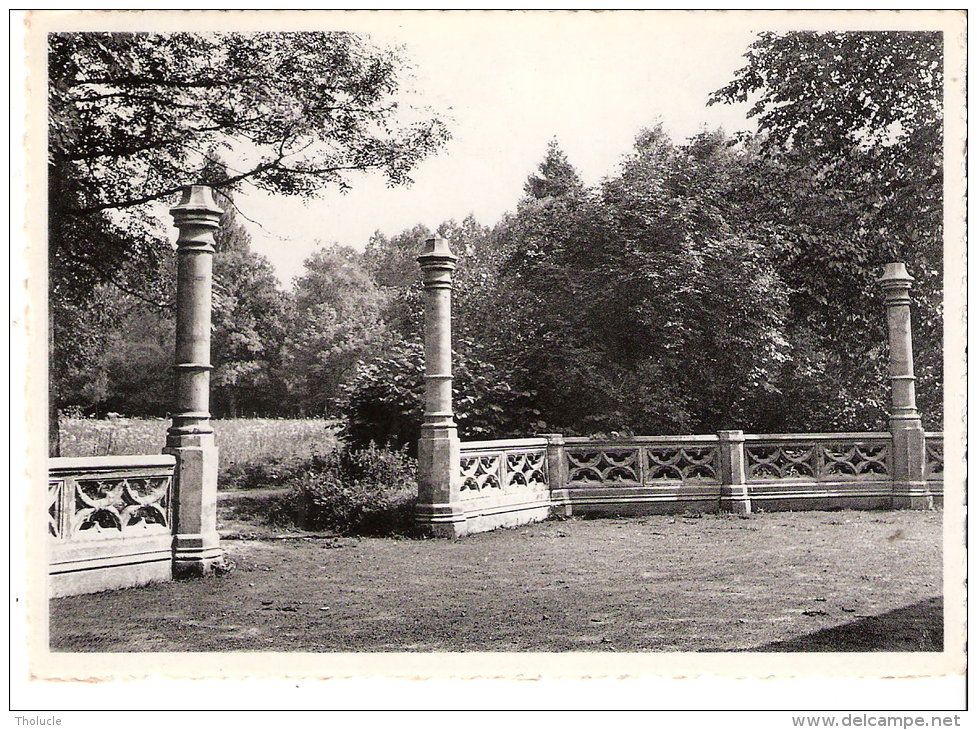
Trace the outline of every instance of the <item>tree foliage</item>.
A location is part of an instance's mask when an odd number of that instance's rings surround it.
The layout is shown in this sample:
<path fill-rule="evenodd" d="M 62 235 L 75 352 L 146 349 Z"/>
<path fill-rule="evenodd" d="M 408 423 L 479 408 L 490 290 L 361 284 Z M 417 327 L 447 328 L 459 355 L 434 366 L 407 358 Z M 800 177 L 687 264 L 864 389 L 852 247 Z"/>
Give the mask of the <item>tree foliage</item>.
<path fill-rule="evenodd" d="M 321 247 L 305 261 L 305 273 L 296 279 L 293 297 L 294 312 L 285 353 L 286 364 L 292 399 L 303 413 L 310 415 L 332 414 L 341 385 L 350 377 L 357 362 L 375 353 L 385 340 L 386 329 L 381 320 L 383 296 L 369 275 L 359 254 L 350 248 L 333 245 Z"/>
<path fill-rule="evenodd" d="M 396 97 L 403 60 L 393 51 L 372 47 L 366 40 L 349 33 L 310 32 L 300 33 L 55 33 L 49 41 L 49 163 L 52 271 L 54 293 L 86 291 L 84 284 L 112 276 L 121 261 L 159 253 L 158 237 L 145 217 L 145 203 L 168 199 L 186 185 L 204 183 L 219 189 L 233 189 L 246 182 L 269 193 L 311 196 L 328 186 L 348 187 L 350 171 L 378 169 L 394 184 L 409 180 L 410 167 L 445 141 L 446 129 L 437 116 L 402 119 Z"/>
<path fill-rule="evenodd" d="M 783 358 L 784 289 L 757 240 L 736 227 L 726 193 L 738 183 L 742 160 L 719 139 L 700 139 L 685 148 L 672 144 L 659 129 L 642 134 L 618 176 L 588 190 L 557 145 L 551 143 L 516 212 L 490 231 L 472 221 L 441 226 L 460 255 L 454 306 L 455 388 L 457 421 L 468 437 L 514 435 L 555 430 L 576 433 L 621 431 L 656 433 L 722 428 L 756 416 L 746 405 L 757 391 L 773 391 Z M 361 366 L 349 390 L 347 415 L 363 435 L 397 430 L 384 425 L 407 413 L 411 420 L 401 431 L 416 430 L 420 420 L 421 365 L 419 341 L 415 340 L 414 360 L 378 358 Z M 410 372 L 410 386 L 389 391 Z"/>
<path fill-rule="evenodd" d="M 939 32 L 829 32 L 763 33 L 749 49 L 745 65 L 728 85 L 714 93 L 711 103 L 752 101 L 750 114 L 757 119 L 759 162 L 752 175 L 756 191 L 751 213 L 770 233 L 778 268 L 790 286 L 795 338 L 809 343 L 806 367 L 825 375 L 825 388 L 849 405 L 841 421 L 857 419 L 854 412 L 871 413 L 870 422 L 881 417 L 885 384 L 882 353 L 885 337 L 877 279 L 882 263 L 904 260 L 917 280 L 914 289 L 917 361 L 921 403 L 936 425 L 942 418 L 942 254 L 943 38 Z"/>
<path fill-rule="evenodd" d="M 255 254 L 250 247 L 250 235 L 238 219 L 232 201 L 228 201 L 216 237 L 216 251 L 214 259 L 214 301 L 212 317 L 212 361 L 214 368 L 211 377 L 213 412 L 219 416 L 237 417 L 244 405 L 251 414 L 275 412 L 285 394 L 283 355 L 291 301 L 280 289 L 273 267 L 265 257 Z"/>
<path fill-rule="evenodd" d="M 52 323 L 52 422 L 55 427 L 63 365 L 78 357 L 68 333 L 75 331 L 76 315 L 102 284 L 109 283 L 135 297 L 157 305 L 165 303 L 166 284 L 154 275 L 171 255 L 165 233 L 169 225 L 156 214 L 183 186 L 203 183 L 227 193 L 247 184 L 274 194 L 312 196 L 329 187 L 346 189 L 353 171 L 378 171 L 393 184 L 409 181 L 410 168 L 445 142 L 447 131 L 437 114 L 400 104 L 401 78 L 406 62 L 396 51 L 375 46 L 363 37 L 341 32 L 258 33 L 117 33 L 69 32 L 48 35 L 49 111 L 49 292 Z"/>
<path fill-rule="evenodd" d="M 914 292 L 920 404 L 930 426 L 939 427 L 941 396 L 942 191 L 941 40 L 937 34 L 895 33 L 761 33 L 735 77 L 712 101 L 752 101 L 759 134 L 733 136 L 705 131 L 682 143 L 669 139 L 660 126 L 643 130 L 616 170 L 595 186 L 586 185 L 556 141 L 549 143 L 517 206 L 492 227 L 470 217 L 442 222 L 433 232 L 447 238 L 459 258 L 453 281 L 454 412 L 464 438 L 494 438 L 557 431 L 573 434 L 628 432 L 650 434 L 712 432 L 723 427 L 766 432 L 882 429 L 887 412 L 886 335 L 878 275 L 882 263 L 904 259 L 917 279 Z M 391 236 L 377 231 L 362 254 L 337 245 L 320 246 L 290 292 L 280 292 L 267 262 L 250 252 L 244 227 L 227 214 L 215 264 L 214 400 L 223 413 L 232 413 L 234 399 L 285 413 L 342 415 L 349 444 L 413 445 L 419 435 L 423 406 L 423 294 L 416 256 L 430 229 L 420 224 Z M 125 356 L 99 366 L 98 376 L 69 382 L 76 399 L 105 402 L 121 360 L 148 369 L 153 350 L 118 348 Z M 135 342 L 150 343 L 144 312 L 126 324 Z M 76 353 L 95 352 L 106 322 L 89 320 L 90 346 Z M 203 161 L 208 173 L 225 181 L 233 175 Z M 287 186 L 284 178 L 258 176 L 258 184 Z M 73 317 L 93 316 L 78 302 Z"/>

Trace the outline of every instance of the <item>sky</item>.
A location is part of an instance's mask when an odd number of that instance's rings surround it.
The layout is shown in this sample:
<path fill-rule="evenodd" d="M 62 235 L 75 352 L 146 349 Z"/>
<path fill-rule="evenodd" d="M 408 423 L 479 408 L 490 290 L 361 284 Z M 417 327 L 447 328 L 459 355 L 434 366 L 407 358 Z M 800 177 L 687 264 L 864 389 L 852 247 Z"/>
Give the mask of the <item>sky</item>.
<path fill-rule="evenodd" d="M 383 175 L 365 174 L 353 177 L 353 189 L 345 194 L 332 190 L 314 201 L 269 196 L 248 190 L 237 198 L 257 252 L 269 258 L 286 288 L 301 271 L 303 262 L 320 243 L 338 243 L 362 250 L 375 230 L 392 236 L 421 222 L 431 228 L 448 219 L 460 220 L 470 213 L 483 224 L 491 225 L 519 202 L 526 179 L 543 159 L 548 141 L 555 138 L 588 185 L 612 173 L 641 130 L 660 121 L 673 139 L 682 140 L 706 128 L 751 129 L 744 105 L 706 105 L 709 94 L 727 83 L 743 64 L 743 54 L 755 36 L 749 27 L 693 18 L 629 13 L 545 13 L 427 14 L 410 22 L 364 26 L 376 43 L 401 45 L 412 64 L 413 102 L 444 114 L 453 137 L 439 152 L 416 167 L 412 185 L 389 188 Z"/>

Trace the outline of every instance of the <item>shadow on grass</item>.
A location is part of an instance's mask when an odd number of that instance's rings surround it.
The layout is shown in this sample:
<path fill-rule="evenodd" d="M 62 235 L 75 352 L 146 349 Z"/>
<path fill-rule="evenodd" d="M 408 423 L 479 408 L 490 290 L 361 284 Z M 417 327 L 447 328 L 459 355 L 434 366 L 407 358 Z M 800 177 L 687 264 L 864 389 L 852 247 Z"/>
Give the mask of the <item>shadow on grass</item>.
<path fill-rule="evenodd" d="M 864 617 L 856 621 L 836 627 L 825 629 L 789 640 L 780 641 L 744 650 L 752 652 L 850 652 L 895 651 L 942 652 L 944 643 L 943 606 L 943 597 L 935 597 L 876 616 Z"/>

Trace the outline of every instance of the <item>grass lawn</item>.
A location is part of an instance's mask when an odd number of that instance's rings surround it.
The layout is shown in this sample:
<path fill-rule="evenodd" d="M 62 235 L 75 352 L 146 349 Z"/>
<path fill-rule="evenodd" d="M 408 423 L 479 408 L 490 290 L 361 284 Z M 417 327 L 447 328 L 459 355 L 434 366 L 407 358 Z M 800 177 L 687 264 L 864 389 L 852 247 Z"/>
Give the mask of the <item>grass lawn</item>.
<path fill-rule="evenodd" d="M 701 651 L 941 651 L 943 646 L 941 511 L 767 513 L 749 516 L 715 515 L 555 521 L 478 535 L 454 541 L 337 537 L 224 541 L 235 570 L 221 577 L 52 600 L 50 621 L 52 649 L 67 651 Z"/>

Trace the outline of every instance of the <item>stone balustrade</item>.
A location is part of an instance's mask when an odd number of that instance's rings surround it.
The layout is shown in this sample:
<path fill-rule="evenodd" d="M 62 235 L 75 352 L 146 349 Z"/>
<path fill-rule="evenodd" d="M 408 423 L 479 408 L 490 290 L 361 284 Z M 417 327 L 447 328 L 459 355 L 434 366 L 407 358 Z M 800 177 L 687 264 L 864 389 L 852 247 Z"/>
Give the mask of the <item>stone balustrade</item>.
<path fill-rule="evenodd" d="M 173 565 L 174 475 L 176 460 L 172 455 L 50 458 L 48 481 L 48 533 L 50 549 L 50 583 L 52 597 L 123 587 L 173 578 Z"/>
<path fill-rule="evenodd" d="M 506 513 L 509 525 L 538 520 L 543 516 L 541 509 L 547 497 L 551 514 L 657 514 L 690 511 L 708 512 L 729 511 L 737 512 L 815 509 L 882 509 L 898 506 L 891 433 L 744 434 L 739 431 L 724 431 L 715 435 L 647 436 L 605 439 L 551 435 L 539 438 L 460 443 L 461 507 L 467 519 L 475 518 L 467 531 L 480 531 L 475 527 L 493 522 L 484 518 Z M 942 501 L 942 433 L 926 433 L 928 494 L 935 500 Z"/>

